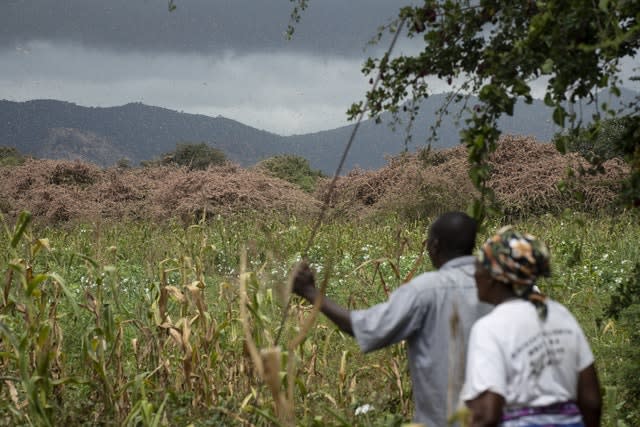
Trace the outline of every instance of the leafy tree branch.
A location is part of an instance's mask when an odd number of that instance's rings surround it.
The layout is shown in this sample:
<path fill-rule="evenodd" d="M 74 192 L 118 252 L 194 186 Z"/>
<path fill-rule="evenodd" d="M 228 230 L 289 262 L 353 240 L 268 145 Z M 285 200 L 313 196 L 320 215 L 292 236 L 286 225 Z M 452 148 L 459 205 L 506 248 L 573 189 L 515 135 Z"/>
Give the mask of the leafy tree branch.
<path fill-rule="evenodd" d="M 351 119 L 362 113 L 366 104 L 369 116 L 379 119 L 384 111 L 396 114 L 410 105 L 410 120 L 415 118 L 418 102 L 433 93 L 431 85 L 436 77 L 461 94 L 477 95 L 481 103 L 469 107 L 470 113 L 461 132 L 462 143 L 466 145 L 471 163 L 470 178 L 482 194 L 471 209 L 475 217 L 482 219 L 492 205 L 493 195 L 486 185 L 489 174 L 486 158 L 494 150 L 500 134 L 496 122 L 503 114 L 512 115 L 517 100 L 532 103 L 532 81 L 546 79 L 544 102 L 553 109 L 552 119 L 559 126 L 582 127 L 582 122 L 569 106 L 577 102 L 593 103 L 609 116 L 621 115 L 604 104 L 599 104 L 598 93 L 606 89 L 615 95 L 620 95 L 620 62 L 622 58 L 636 56 L 640 42 L 640 4 L 625 0 L 603 0 L 596 2 L 583 0 L 515 1 L 487 0 L 426 0 L 419 6 L 400 7 L 396 20 L 380 29 L 377 40 L 386 32 L 394 32 L 398 22 L 406 19 L 410 24 L 405 36 L 412 38 L 422 37 L 424 48 L 417 54 L 367 59 L 362 72 L 368 76 L 381 75 L 380 85 L 366 93 L 367 102 L 354 103 L 347 113 Z M 638 132 L 637 112 L 627 113 L 630 135 Z M 636 152 L 636 141 L 627 149 L 630 154 Z M 601 116 L 595 116 L 596 127 Z M 640 174 L 636 166 L 633 173 Z"/>

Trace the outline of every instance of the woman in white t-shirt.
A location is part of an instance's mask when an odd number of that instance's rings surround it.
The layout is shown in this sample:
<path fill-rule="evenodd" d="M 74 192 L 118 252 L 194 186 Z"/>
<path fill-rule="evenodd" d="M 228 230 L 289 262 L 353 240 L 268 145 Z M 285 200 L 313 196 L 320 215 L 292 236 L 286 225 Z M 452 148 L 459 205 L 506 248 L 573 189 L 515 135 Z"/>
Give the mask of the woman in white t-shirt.
<path fill-rule="evenodd" d="M 471 410 L 473 426 L 536 427 L 561 426 L 565 427 L 600 426 L 601 395 L 592 352 L 582 330 L 576 320 L 564 306 L 545 297 L 534 289 L 536 278 L 550 275 L 549 254 L 545 244 L 530 235 L 519 233 L 510 228 L 504 228 L 484 244 L 478 254 L 475 276 L 479 300 L 496 305 L 492 312 L 478 320 L 472 327 L 468 349 L 465 384 L 461 396 Z"/>

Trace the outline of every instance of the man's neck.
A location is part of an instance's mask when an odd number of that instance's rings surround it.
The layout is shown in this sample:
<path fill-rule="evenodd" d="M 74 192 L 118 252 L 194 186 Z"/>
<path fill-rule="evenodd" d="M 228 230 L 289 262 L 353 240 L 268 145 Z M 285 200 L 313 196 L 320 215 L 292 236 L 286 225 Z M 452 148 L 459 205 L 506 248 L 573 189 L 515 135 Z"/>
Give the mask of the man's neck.
<path fill-rule="evenodd" d="M 439 269 L 448 262 L 461 257 L 469 256 L 472 254 L 462 254 L 458 255 L 443 257 L 439 257 L 435 260 L 434 265 L 437 269 Z"/>

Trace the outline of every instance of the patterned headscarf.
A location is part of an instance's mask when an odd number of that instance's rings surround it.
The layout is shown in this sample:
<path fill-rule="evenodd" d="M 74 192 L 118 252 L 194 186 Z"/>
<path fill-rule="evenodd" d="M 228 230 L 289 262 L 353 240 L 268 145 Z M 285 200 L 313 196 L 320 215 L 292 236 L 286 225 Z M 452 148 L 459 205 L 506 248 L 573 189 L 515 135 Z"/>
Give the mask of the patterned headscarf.
<path fill-rule="evenodd" d="M 547 309 L 544 295 L 534 291 L 533 288 L 538 277 L 550 275 L 549 251 L 545 244 L 533 236 L 525 233 L 519 233 L 509 226 L 501 229 L 492 237 L 485 242 L 478 253 L 478 260 L 489 272 L 493 279 L 511 286 L 517 296 L 530 301 L 535 305 L 541 318 L 546 319 Z"/>

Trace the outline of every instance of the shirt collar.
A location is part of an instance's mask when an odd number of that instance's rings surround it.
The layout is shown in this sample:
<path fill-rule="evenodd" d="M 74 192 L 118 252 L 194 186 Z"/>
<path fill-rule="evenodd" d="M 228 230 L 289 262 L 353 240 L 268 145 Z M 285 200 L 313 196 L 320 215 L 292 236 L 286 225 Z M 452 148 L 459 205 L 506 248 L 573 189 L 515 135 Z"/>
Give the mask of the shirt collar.
<path fill-rule="evenodd" d="M 448 261 L 440 267 L 440 270 L 455 268 L 468 265 L 475 263 L 475 256 L 471 255 L 465 256 L 457 257 Z"/>

